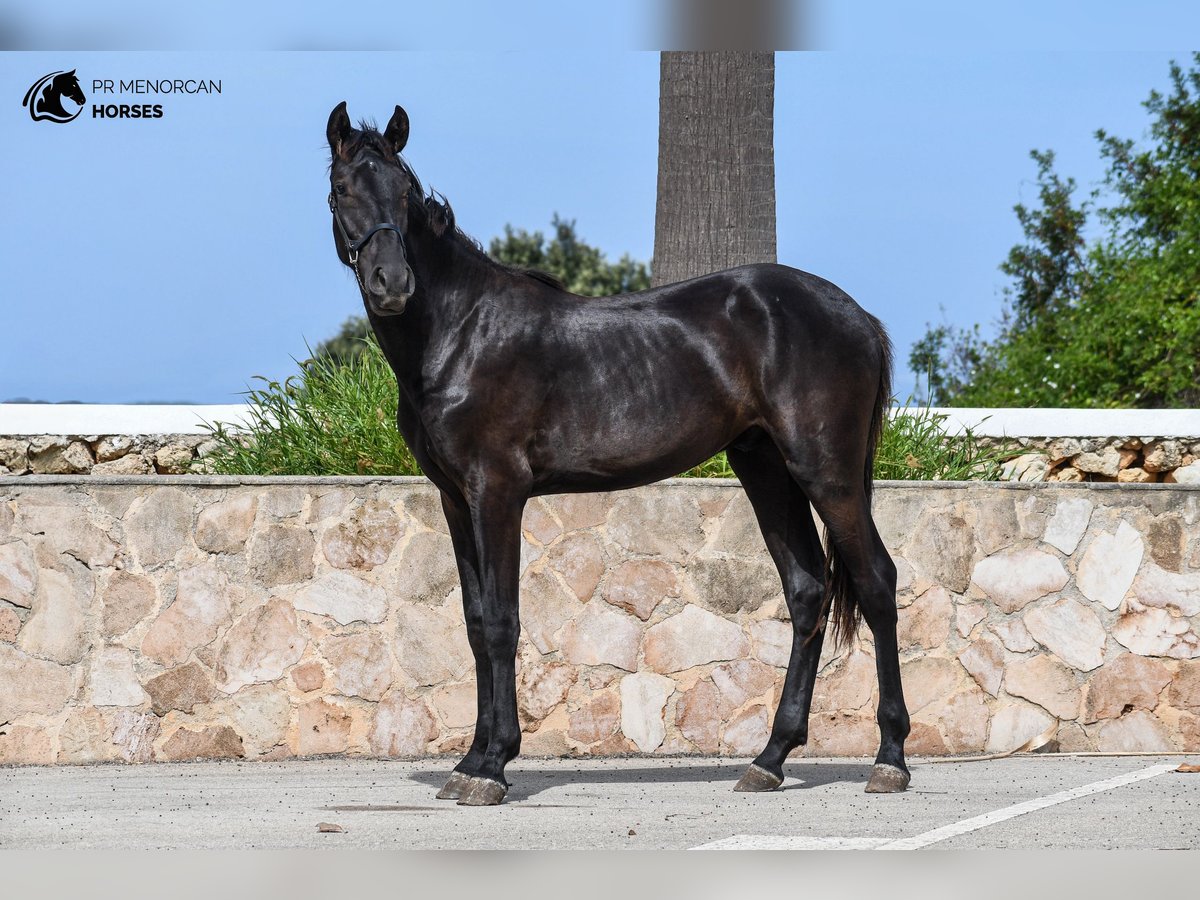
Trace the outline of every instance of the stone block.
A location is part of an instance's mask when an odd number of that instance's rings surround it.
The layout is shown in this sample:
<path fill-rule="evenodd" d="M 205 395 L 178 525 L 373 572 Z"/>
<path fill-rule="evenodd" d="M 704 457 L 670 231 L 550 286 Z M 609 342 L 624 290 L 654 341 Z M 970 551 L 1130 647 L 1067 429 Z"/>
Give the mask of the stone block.
<path fill-rule="evenodd" d="M 409 757 L 421 755 L 427 752 L 430 742 L 436 739 L 439 733 L 436 721 L 426 705 L 422 701 L 410 699 L 401 692 L 394 690 L 376 706 L 374 721 L 369 740 L 372 753 L 380 756 L 397 757 Z"/>
<path fill-rule="evenodd" d="M 157 594 L 154 584 L 149 578 L 122 570 L 111 572 L 101 591 L 102 603 L 102 630 L 105 636 L 116 637 L 126 633 L 149 615 L 157 603 Z"/>
<path fill-rule="evenodd" d="M 32 612 L 19 634 L 17 644 L 27 653 L 63 664 L 77 663 L 82 659 L 88 646 L 87 611 L 92 598 L 91 573 L 81 567 L 70 574 L 55 570 L 41 569 L 38 575 L 38 587 L 33 599 Z"/>
<path fill-rule="evenodd" d="M 562 629 L 562 651 L 565 659 L 575 665 L 612 665 L 627 671 L 635 671 L 643 630 L 636 620 L 606 604 L 588 603 L 577 617 Z"/>
<path fill-rule="evenodd" d="M 1086 530 L 1094 508 L 1092 501 L 1086 498 L 1076 498 L 1064 497 L 1059 499 L 1053 516 L 1047 524 L 1043 540 L 1068 556 L 1073 554 Z"/>
<path fill-rule="evenodd" d="M 186 727 L 181 727 L 174 731 L 163 745 L 162 750 L 163 759 L 172 760 L 243 758 L 245 754 L 242 738 L 229 725 L 214 725 L 197 729 Z"/>
<path fill-rule="evenodd" d="M 1160 694 L 1171 681 L 1171 673 L 1162 663 L 1126 652 L 1112 659 L 1091 677 L 1087 684 L 1081 720 L 1088 723 L 1120 717 L 1123 713 L 1134 708 L 1153 710 L 1158 704 Z"/>
<path fill-rule="evenodd" d="M 399 614 L 393 648 L 397 664 L 417 686 L 431 686 L 447 681 L 462 681 L 473 669 L 474 659 L 467 639 L 465 626 L 460 618 L 453 618 L 443 611 L 422 606 L 409 606 Z"/>
<path fill-rule="evenodd" d="M 124 522 L 125 546 L 139 565 L 146 568 L 158 566 L 172 559 L 191 537 L 193 502 L 187 491 L 169 487 L 154 487 L 145 496 L 134 501 L 126 515 Z"/>
<path fill-rule="evenodd" d="M 197 518 L 195 541 L 200 548 L 213 553 L 236 553 L 242 550 L 252 531 L 258 507 L 257 495 L 249 492 L 240 492 L 227 499 L 211 505 L 204 509 Z"/>
<path fill-rule="evenodd" d="M 110 461 L 97 463 L 92 467 L 91 475 L 98 476 L 146 475 L 154 473 L 154 467 L 150 460 L 141 453 L 130 453 Z"/>
<path fill-rule="evenodd" d="M 672 679 L 649 672 L 640 672 L 622 677 L 620 684 L 621 706 L 621 732 L 634 743 L 641 752 L 652 752 L 661 745 L 665 737 L 664 708 L 676 685 Z"/>
<path fill-rule="evenodd" d="M 6 468 L 12 475 L 22 475 L 29 471 L 29 441 L 25 439 L 0 437 L 0 467 Z"/>
<path fill-rule="evenodd" d="M 318 699 L 300 705 L 298 712 L 298 726 L 296 737 L 295 752 L 297 756 L 309 756 L 345 752 L 350 746 L 352 722 L 351 714 L 346 708 L 323 699 Z"/>
<path fill-rule="evenodd" d="M 621 698 L 619 692 L 608 690 L 591 696 L 576 710 L 570 713 L 569 718 L 568 736 L 573 740 L 586 745 L 591 745 L 613 738 L 618 732 L 621 722 Z"/>
<path fill-rule="evenodd" d="M 753 557 L 741 557 L 704 551 L 693 557 L 687 567 L 687 576 L 692 583 L 695 596 L 708 607 L 724 615 L 731 615 L 741 612 L 755 612 L 765 602 L 781 592 L 780 579 L 773 564 L 765 554 Z"/>
<path fill-rule="evenodd" d="M 576 673 L 572 666 L 557 662 L 539 662 L 523 667 L 517 682 L 517 699 L 519 711 L 525 720 L 534 723 L 539 723 L 566 699 L 568 692 L 576 679 Z M 474 713 L 474 694 L 472 690 L 472 713 Z"/>
<path fill-rule="evenodd" d="M 749 628 L 754 658 L 768 665 L 786 669 L 790 659 L 794 631 L 791 624 L 774 619 L 767 619 L 752 623 Z"/>
<path fill-rule="evenodd" d="M 293 681 L 299 691 L 308 692 L 320 689 L 324 685 L 325 675 L 323 666 L 315 659 L 292 668 L 291 676 Z"/>
<path fill-rule="evenodd" d="M 1028 745 L 1044 735 L 1056 726 L 1056 719 L 1049 713 L 1037 706 L 1019 701 L 1015 701 L 1001 707 L 991 720 L 986 747 L 987 753 L 1005 753 Z"/>
<path fill-rule="evenodd" d="M 561 648 L 560 635 L 565 625 L 583 612 L 584 604 L 551 573 L 543 571 L 527 573 L 520 581 L 521 622 L 530 640 L 541 653 L 551 653 Z"/>
<path fill-rule="evenodd" d="M 185 474 L 190 470 L 193 459 L 193 449 L 190 445 L 179 442 L 169 442 L 154 453 L 154 462 L 156 471 L 161 474 Z"/>
<path fill-rule="evenodd" d="M 677 577 L 673 568 L 669 564 L 656 560 L 633 559 L 622 562 L 609 577 L 604 590 L 604 600 L 634 615 L 643 621 L 647 621 L 662 599 L 678 596 L 679 590 Z"/>
<path fill-rule="evenodd" d="M 737 756 L 754 756 L 764 748 L 770 735 L 768 710 L 763 704 L 757 704 L 738 714 L 725 726 L 722 736 L 722 748 L 726 754 Z"/>
<path fill-rule="evenodd" d="M 144 636 L 141 646 L 142 653 L 165 667 L 173 667 L 185 661 L 192 651 L 210 644 L 225 625 L 230 621 L 232 596 L 228 578 L 210 561 L 202 565 L 183 570 L 179 574 L 175 601 L 157 616 Z"/>
<path fill-rule="evenodd" d="M 1100 752 L 1133 753 L 1141 753 L 1159 751 L 1168 752 L 1176 749 L 1165 726 L 1151 713 L 1145 710 L 1137 709 L 1117 719 L 1107 721 L 1102 725 L 1097 742 L 1097 747 Z"/>
<path fill-rule="evenodd" d="M 334 685 L 337 692 L 345 696 L 355 696 L 374 701 L 380 700 L 393 682 L 392 657 L 384 636 L 376 631 L 361 631 L 343 635 L 330 635 L 321 640 L 321 652 L 332 668 Z"/>
<path fill-rule="evenodd" d="M 960 514 L 943 511 L 929 511 L 923 514 L 903 556 L 931 581 L 955 593 L 965 593 L 970 583 L 973 562 L 975 542 L 971 526 Z"/>
<path fill-rule="evenodd" d="M 604 571 L 605 565 L 600 545 L 596 538 L 588 532 L 575 532 L 566 536 L 549 550 L 547 557 L 549 566 L 559 573 L 567 585 L 581 601 L 588 601 L 595 590 Z"/>
<path fill-rule="evenodd" d="M 1005 690 L 1011 695 L 1022 697 L 1045 709 L 1059 719 L 1068 720 L 1076 718 L 1079 712 L 1080 692 L 1073 672 L 1050 655 L 1040 654 L 1035 656 L 1011 661 L 1006 667 L 1004 681 Z"/>
<path fill-rule="evenodd" d="M 1148 443 L 1143 450 L 1143 467 L 1147 472 L 1160 473 L 1176 469 L 1182 464 L 1182 457 L 1185 447 L 1178 440 L 1164 440 Z"/>
<path fill-rule="evenodd" d="M 145 691 L 149 696 L 154 713 L 160 717 L 175 709 L 190 714 L 196 705 L 210 702 L 215 697 L 215 689 L 211 679 L 203 666 L 193 661 L 166 671 L 150 679 L 145 685 Z"/>
<path fill-rule="evenodd" d="M 28 545 L 22 542 L 13 542 L 0 545 L 0 599 L 24 608 L 31 608 L 37 585 L 37 565 L 32 552 Z"/>
<path fill-rule="evenodd" d="M 348 572 L 335 571 L 321 576 L 298 590 L 292 597 L 296 609 L 331 618 L 343 625 L 353 622 L 379 623 L 383 621 L 388 612 L 388 597 L 383 589 Z"/>
<path fill-rule="evenodd" d="M 440 687 L 429 694 L 429 699 L 442 724 L 448 728 L 467 728 L 473 726 L 476 721 L 478 708 L 477 685 L 473 682 L 461 682 Z"/>
<path fill-rule="evenodd" d="M 103 437 L 94 445 L 94 452 L 97 463 L 103 463 L 113 461 L 128 455 L 133 448 L 134 444 L 133 438 L 128 435 L 112 435 Z"/>
<path fill-rule="evenodd" d="M 1137 531 L 1122 519 L 1115 533 L 1104 532 L 1095 536 L 1080 562 L 1076 576 L 1076 582 L 1081 592 L 1088 598 L 1110 610 L 1116 610 L 1132 584 L 1144 554 L 1144 543 Z"/>
<path fill-rule="evenodd" d="M 389 504 L 381 501 L 369 500 L 364 502 L 351 513 L 347 520 L 328 529 L 322 539 L 322 552 L 328 562 L 336 568 L 370 570 L 385 563 L 397 545 L 404 531 L 399 518 Z M 425 541 L 444 549 L 449 540 L 433 532 Z"/>
<path fill-rule="evenodd" d="M 134 655 L 126 647 L 110 646 L 99 650 L 96 654 L 90 669 L 90 693 L 92 705 L 99 707 L 139 707 L 146 701 L 147 695 L 134 673 Z"/>
<path fill-rule="evenodd" d="M 897 632 L 900 651 L 935 648 L 944 644 L 948 637 L 953 608 L 953 602 L 949 593 L 941 586 L 934 586 L 917 598 L 909 605 L 899 610 Z"/>
<path fill-rule="evenodd" d="M 613 505 L 608 532 L 609 538 L 622 548 L 633 553 L 658 556 L 669 562 L 680 563 L 685 561 L 704 544 L 703 515 L 694 500 L 684 492 L 670 490 L 668 486 L 619 493 Z"/>
<path fill-rule="evenodd" d="M 958 656 L 959 661 L 980 687 L 993 696 L 998 696 L 1003 679 L 1005 664 L 1004 652 L 999 643 L 989 636 L 984 635 L 966 647 Z"/>
<path fill-rule="evenodd" d="M 994 554 L 975 565 L 971 580 L 1005 613 L 1017 612 L 1035 600 L 1062 589 L 1068 583 L 1069 577 L 1061 562 L 1054 556 L 1039 550 L 1027 548 L 1020 550 Z"/>
<path fill-rule="evenodd" d="M 12 644 L 0 643 L 0 722 L 14 721 L 25 714 L 54 715 L 61 710 L 76 693 L 78 672 L 71 667 L 31 656 Z"/>
<path fill-rule="evenodd" d="M 307 527 L 279 524 L 270 524 L 258 530 L 252 537 L 250 555 L 250 569 L 259 582 L 268 587 L 301 582 L 311 578 L 315 568 L 314 563 L 315 541 Z"/>
<path fill-rule="evenodd" d="M 1174 617 L 1165 609 L 1154 608 L 1133 609 L 1120 617 L 1112 629 L 1112 635 L 1116 641 L 1133 652 L 1143 656 L 1168 657 L 1178 659 L 1194 659 L 1200 657 L 1200 637 L 1190 626 L 1187 620 Z"/>
<path fill-rule="evenodd" d="M 689 604 L 683 611 L 653 626 L 645 633 L 645 664 L 656 672 L 666 673 L 679 671 L 707 663 L 742 658 L 749 653 L 750 643 L 742 629 L 735 623 Z"/>
<path fill-rule="evenodd" d="M 436 532 L 420 532 L 412 535 L 401 556 L 392 592 L 400 601 L 436 605 L 440 605 L 459 583 L 459 574 L 451 540 L 448 535 Z"/>
<path fill-rule="evenodd" d="M 307 640 L 300 631 L 294 609 L 284 598 L 274 598 L 254 608 L 234 623 L 225 636 L 218 650 L 216 670 L 216 684 L 221 691 L 232 694 L 246 684 L 269 682 L 278 678 L 302 657 Z"/>
<path fill-rule="evenodd" d="M 1104 660 L 1107 632 L 1093 611 L 1078 601 L 1068 598 L 1060 598 L 1052 603 L 1036 607 L 1024 614 L 1024 622 L 1031 636 L 1063 661 L 1082 671 L 1090 671 L 1101 665 Z"/>

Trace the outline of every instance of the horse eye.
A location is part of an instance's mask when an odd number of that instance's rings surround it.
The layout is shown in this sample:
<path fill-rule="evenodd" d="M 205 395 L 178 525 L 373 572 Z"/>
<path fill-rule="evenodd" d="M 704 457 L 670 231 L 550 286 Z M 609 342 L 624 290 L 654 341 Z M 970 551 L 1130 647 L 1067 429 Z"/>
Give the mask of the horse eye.
<path fill-rule="evenodd" d="M 334 189 L 336 193 L 340 195 L 345 195 L 346 191 L 344 183 L 339 182 L 334 185 Z"/>

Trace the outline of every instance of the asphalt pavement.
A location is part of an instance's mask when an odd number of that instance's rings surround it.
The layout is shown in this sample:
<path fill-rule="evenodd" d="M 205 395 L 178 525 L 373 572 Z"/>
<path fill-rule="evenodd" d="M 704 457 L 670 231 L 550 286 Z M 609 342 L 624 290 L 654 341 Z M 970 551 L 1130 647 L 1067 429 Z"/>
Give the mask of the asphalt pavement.
<path fill-rule="evenodd" d="M 446 759 L 411 761 L 323 759 L 266 763 L 227 762 L 0 768 L 0 848 L 151 849 L 157 848 L 430 849 L 445 848 L 882 849 L 1053 848 L 1194 849 L 1200 846 L 1200 775 L 1175 772 L 1183 757 L 1086 757 L 1040 756 L 944 764 L 912 762 L 913 784 L 904 795 L 869 795 L 862 792 L 870 769 L 868 760 L 802 759 L 789 763 L 784 788 L 771 794 L 742 794 L 731 791 L 747 761 L 677 758 L 558 760 L 522 759 L 509 766 L 510 794 L 501 807 L 469 808 L 433 798 L 452 765 Z"/>

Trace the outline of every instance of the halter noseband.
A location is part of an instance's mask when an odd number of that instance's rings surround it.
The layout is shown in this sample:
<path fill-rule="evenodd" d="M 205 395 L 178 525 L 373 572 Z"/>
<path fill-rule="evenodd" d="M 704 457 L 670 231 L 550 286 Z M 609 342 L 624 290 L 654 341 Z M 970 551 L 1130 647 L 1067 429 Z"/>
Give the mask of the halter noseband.
<path fill-rule="evenodd" d="M 328 197 L 328 204 L 342 238 L 347 248 L 349 260 L 361 289 L 364 293 L 368 293 L 358 268 L 359 251 L 368 243 L 373 236 L 382 231 L 391 231 L 397 234 L 400 244 L 402 253 L 407 261 L 407 249 L 403 234 L 397 226 L 388 222 L 379 223 L 373 226 L 357 241 L 351 240 L 342 220 L 336 200 L 335 194 L 331 191 Z"/>

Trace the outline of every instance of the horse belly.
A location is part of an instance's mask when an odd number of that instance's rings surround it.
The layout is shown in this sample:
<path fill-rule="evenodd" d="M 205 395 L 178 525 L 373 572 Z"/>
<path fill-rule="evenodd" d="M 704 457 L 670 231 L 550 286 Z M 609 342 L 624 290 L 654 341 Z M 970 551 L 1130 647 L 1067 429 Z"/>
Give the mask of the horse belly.
<path fill-rule="evenodd" d="M 568 419 L 540 428 L 530 460 L 537 486 L 549 490 L 614 490 L 646 484 L 680 474 L 712 457 L 753 424 L 740 410 L 711 396 L 705 399 L 689 398 L 690 403 L 679 398 L 643 413 L 631 415 L 627 405 L 607 398 L 586 406 L 580 404 Z"/>

